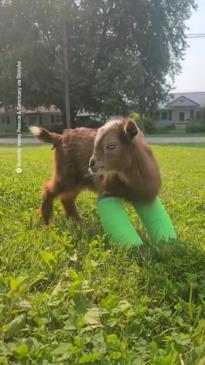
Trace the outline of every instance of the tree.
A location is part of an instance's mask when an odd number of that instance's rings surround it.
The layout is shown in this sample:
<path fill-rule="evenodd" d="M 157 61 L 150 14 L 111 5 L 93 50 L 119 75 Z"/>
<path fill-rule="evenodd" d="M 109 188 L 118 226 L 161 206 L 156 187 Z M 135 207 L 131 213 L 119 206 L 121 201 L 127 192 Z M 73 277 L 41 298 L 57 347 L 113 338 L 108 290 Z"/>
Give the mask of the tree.
<path fill-rule="evenodd" d="M 49 0 L 0 0 L 0 94 L 3 102 L 9 104 L 16 104 L 16 89 L 15 82 L 16 64 L 18 59 L 22 60 L 23 68 L 23 101 L 25 105 L 33 106 L 52 103 L 59 107 L 65 116 L 64 89 L 62 19 L 62 7 L 65 1 L 66 5 L 64 15 L 67 20 L 67 29 L 71 109 L 72 119 L 78 110 L 83 108 L 87 110 L 107 114 L 127 114 L 136 108 L 141 114 L 153 110 L 169 90 L 170 86 L 166 80 L 169 73 L 173 78 L 179 70 L 182 57 L 186 48 L 185 21 L 191 15 L 191 9 L 195 7 L 194 0 L 118 0 L 57 0 L 53 2 Z"/>

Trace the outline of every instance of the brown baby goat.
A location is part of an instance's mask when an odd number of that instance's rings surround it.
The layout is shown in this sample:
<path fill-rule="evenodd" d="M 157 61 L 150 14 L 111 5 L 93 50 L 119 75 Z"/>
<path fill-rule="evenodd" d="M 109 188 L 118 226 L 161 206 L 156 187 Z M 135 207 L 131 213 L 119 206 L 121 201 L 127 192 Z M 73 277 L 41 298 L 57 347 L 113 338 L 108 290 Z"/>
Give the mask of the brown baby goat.
<path fill-rule="evenodd" d="M 129 119 L 116 119 L 108 122 L 102 127 L 97 130 L 84 128 L 65 130 L 62 135 L 50 132 L 43 128 L 37 127 L 30 127 L 31 133 L 42 141 L 51 143 L 55 146 L 54 155 L 54 168 L 52 178 L 45 184 L 40 209 L 41 216 L 47 225 L 52 215 L 53 199 L 59 195 L 67 217 L 71 217 L 78 220 L 79 218 L 75 202 L 76 198 L 81 191 L 85 189 L 89 189 L 98 193 L 99 198 L 108 197 L 119 197 L 129 201 L 141 202 L 151 202 L 158 195 L 161 185 L 161 181 L 159 169 L 156 161 L 150 149 L 145 143 L 143 134 L 135 123 L 135 122 Z"/>

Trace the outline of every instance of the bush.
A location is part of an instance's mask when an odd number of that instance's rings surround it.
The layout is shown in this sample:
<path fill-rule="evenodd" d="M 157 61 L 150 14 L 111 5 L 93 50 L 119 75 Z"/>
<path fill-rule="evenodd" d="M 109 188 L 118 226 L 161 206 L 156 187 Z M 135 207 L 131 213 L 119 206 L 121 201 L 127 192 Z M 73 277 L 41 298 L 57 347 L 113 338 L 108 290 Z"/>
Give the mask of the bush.
<path fill-rule="evenodd" d="M 144 118 L 139 122 L 138 123 L 142 130 L 146 133 L 150 134 L 155 133 L 157 132 L 157 128 L 154 120 L 150 118 L 146 118 L 146 117 Z"/>
<path fill-rule="evenodd" d="M 76 116 L 74 120 L 72 122 L 72 128 L 86 127 L 87 128 L 98 128 L 102 126 L 105 122 L 104 118 L 100 117 L 102 116 L 92 115 L 78 115 L 80 116 Z"/>
<path fill-rule="evenodd" d="M 133 112 L 130 116 L 137 124 L 144 133 L 152 134 L 157 132 L 157 128 L 154 119 L 153 119 L 149 117 L 143 117 L 141 118 L 139 113 L 135 112 Z"/>
<path fill-rule="evenodd" d="M 173 123 L 172 124 L 159 128 L 158 128 L 157 132 L 160 134 L 168 133 L 167 134 L 171 131 L 175 130 L 176 128 L 175 124 Z"/>
<path fill-rule="evenodd" d="M 55 124 L 49 127 L 49 131 L 57 133 L 62 133 L 65 128 L 63 124 L 64 123 L 58 123 L 60 124 Z"/>
<path fill-rule="evenodd" d="M 136 112 L 134 112 L 130 115 L 130 119 L 131 118 L 137 123 L 139 123 L 141 118 L 140 119 L 140 114 Z"/>
<path fill-rule="evenodd" d="M 201 120 L 197 121 L 193 120 L 189 122 L 186 126 L 186 132 L 191 133 L 196 133 L 205 132 L 205 120 Z"/>

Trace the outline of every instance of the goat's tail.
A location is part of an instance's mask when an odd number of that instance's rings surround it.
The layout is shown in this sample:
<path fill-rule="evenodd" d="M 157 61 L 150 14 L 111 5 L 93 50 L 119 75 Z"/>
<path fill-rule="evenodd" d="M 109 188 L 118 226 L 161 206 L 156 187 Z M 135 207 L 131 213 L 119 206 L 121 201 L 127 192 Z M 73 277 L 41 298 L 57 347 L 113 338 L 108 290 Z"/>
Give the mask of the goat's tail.
<path fill-rule="evenodd" d="M 57 133 L 49 132 L 47 129 L 35 126 L 30 126 L 32 127 L 29 127 L 30 132 L 36 137 L 41 140 L 45 142 L 54 144 L 54 146 L 56 146 L 60 144 L 62 139 L 62 135 Z"/>

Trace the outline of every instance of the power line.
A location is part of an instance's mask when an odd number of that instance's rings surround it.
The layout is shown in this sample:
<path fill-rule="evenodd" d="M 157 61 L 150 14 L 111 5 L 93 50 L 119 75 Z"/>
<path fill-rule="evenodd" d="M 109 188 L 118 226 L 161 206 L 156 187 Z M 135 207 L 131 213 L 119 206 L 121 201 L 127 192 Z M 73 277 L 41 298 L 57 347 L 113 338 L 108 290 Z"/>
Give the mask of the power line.
<path fill-rule="evenodd" d="M 196 39 L 205 38 L 205 33 L 192 33 L 185 35 L 188 37 L 186 38 Z"/>
<path fill-rule="evenodd" d="M 204 36 L 205 34 L 205 33 L 189 33 L 186 35 L 193 36 L 202 36 L 200 35 Z"/>

